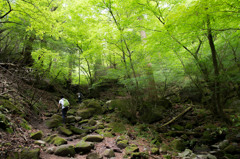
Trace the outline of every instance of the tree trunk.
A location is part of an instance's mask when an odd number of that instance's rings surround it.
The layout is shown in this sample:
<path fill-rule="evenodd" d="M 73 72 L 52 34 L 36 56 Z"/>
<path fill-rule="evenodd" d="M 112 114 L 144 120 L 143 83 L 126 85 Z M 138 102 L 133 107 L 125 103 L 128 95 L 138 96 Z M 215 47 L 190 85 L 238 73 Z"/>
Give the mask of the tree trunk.
<path fill-rule="evenodd" d="M 21 63 L 23 66 L 32 66 L 34 61 L 31 55 L 33 48 L 33 43 L 36 38 L 36 35 L 33 33 L 32 33 L 29 38 L 26 42 L 25 47 L 22 53 L 23 57 L 23 59 Z"/>
<path fill-rule="evenodd" d="M 223 119 L 225 122 L 230 123 L 230 121 L 226 115 L 223 111 L 223 106 L 221 100 L 221 88 L 220 90 L 221 85 L 219 79 L 219 70 L 217 58 L 217 53 L 214 42 L 212 34 L 211 26 L 209 16 L 207 16 L 207 35 L 211 51 L 212 55 L 212 60 L 214 68 L 214 86 L 213 90 L 212 105 L 211 110 L 213 113 L 215 115 Z"/>

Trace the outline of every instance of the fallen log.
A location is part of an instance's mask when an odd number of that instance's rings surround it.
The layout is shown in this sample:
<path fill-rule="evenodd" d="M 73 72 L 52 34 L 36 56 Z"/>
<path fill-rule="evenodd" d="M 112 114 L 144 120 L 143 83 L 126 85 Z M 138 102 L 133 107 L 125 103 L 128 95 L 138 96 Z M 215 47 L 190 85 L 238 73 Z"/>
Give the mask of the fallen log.
<path fill-rule="evenodd" d="M 165 127 L 166 126 L 172 123 L 184 115 L 193 108 L 192 107 L 191 105 L 190 107 L 189 107 L 182 112 L 178 115 L 176 117 L 172 117 L 174 118 L 172 119 L 166 123 L 160 126 L 159 128 Z"/>

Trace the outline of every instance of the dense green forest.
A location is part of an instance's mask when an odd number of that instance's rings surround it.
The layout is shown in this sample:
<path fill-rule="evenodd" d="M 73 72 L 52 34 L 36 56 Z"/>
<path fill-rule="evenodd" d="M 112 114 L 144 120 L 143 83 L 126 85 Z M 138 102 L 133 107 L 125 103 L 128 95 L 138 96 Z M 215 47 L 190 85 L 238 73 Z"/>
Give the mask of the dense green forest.
<path fill-rule="evenodd" d="M 24 133 L 14 127 L 15 117 L 21 117 L 23 130 L 34 132 L 35 128 L 28 128 L 27 122 L 31 123 L 31 115 L 40 118 L 55 116 L 59 97 L 63 95 L 70 100 L 71 105 L 75 108 L 71 115 L 76 113 L 84 119 L 89 119 L 88 124 L 92 122 L 91 116 L 82 117 L 88 113 L 100 115 L 97 119 L 111 124 L 115 134 L 124 132 L 131 137 L 133 133 L 126 126 L 132 127 L 136 136 L 149 139 L 150 147 L 156 148 L 163 147 L 170 151 L 164 156 L 160 153 L 144 156 L 140 148 L 141 154 L 125 154 L 125 158 L 172 158 L 183 155 L 175 153 L 191 149 L 187 155 L 194 152 L 194 147 L 204 145 L 212 145 L 217 143 L 228 144 L 217 154 L 208 154 L 220 158 L 238 158 L 240 154 L 240 136 L 239 132 L 240 118 L 240 0 L 235 0 L 0 0 L 0 119 L 1 131 L 7 134 Z M 76 92 L 81 92 L 84 97 L 83 103 L 77 104 Z M 204 128 L 195 130 L 191 121 L 199 121 L 198 126 Z M 178 147 L 178 142 L 182 143 L 183 139 L 186 143 L 183 149 Z M 0 144 L 0 149 L 4 152 L 9 145 Z M 44 133 L 51 128 L 56 131 L 58 126 L 48 126 L 48 129 L 44 129 Z M 7 157 L 9 153 L 0 153 L 0 157 Z M 126 129 L 119 131 L 116 127 L 126 127 Z M 184 118 L 190 114 L 192 118 L 188 120 Z M 214 138 L 210 135 L 215 135 L 216 141 L 208 141 Z M 114 127 L 117 122 L 124 122 L 121 124 Z M 192 143 L 196 136 L 199 140 Z M 172 150 L 171 144 L 177 146 Z M 77 131 L 70 126 L 72 132 Z M 191 133 L 186 131 L 191 128 Z M 231 150 L 225 149 L 231 146 Z M 2 134 L 0 140 L 4 139 Z"/>

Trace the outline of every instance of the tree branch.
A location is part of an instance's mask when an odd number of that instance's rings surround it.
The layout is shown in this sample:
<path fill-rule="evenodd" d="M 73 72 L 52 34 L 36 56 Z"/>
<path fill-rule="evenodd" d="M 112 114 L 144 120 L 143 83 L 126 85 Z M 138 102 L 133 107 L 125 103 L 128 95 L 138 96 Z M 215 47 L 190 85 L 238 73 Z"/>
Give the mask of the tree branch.
<path fill-rule="evenodd" d="M 0 19 L 2 19 L 9 14 L 12 10 L 11 5 L 9 1 L 10 0 L 7 0 L 8 5 L 9 7 L 9 11 L 2 16 L 1 15 Z"/>

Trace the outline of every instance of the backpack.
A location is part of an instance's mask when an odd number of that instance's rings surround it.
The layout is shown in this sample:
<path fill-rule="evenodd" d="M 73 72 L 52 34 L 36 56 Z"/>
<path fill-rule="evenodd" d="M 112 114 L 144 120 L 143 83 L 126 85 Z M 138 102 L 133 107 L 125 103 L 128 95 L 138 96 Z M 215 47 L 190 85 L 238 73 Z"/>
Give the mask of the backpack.
<path fill-rule="evenodd" d="M 65 107 L 69 107 L 70 105 L 69 101 L 68 100 L 64 98 L 63 100 L 64 106 Z"/>

